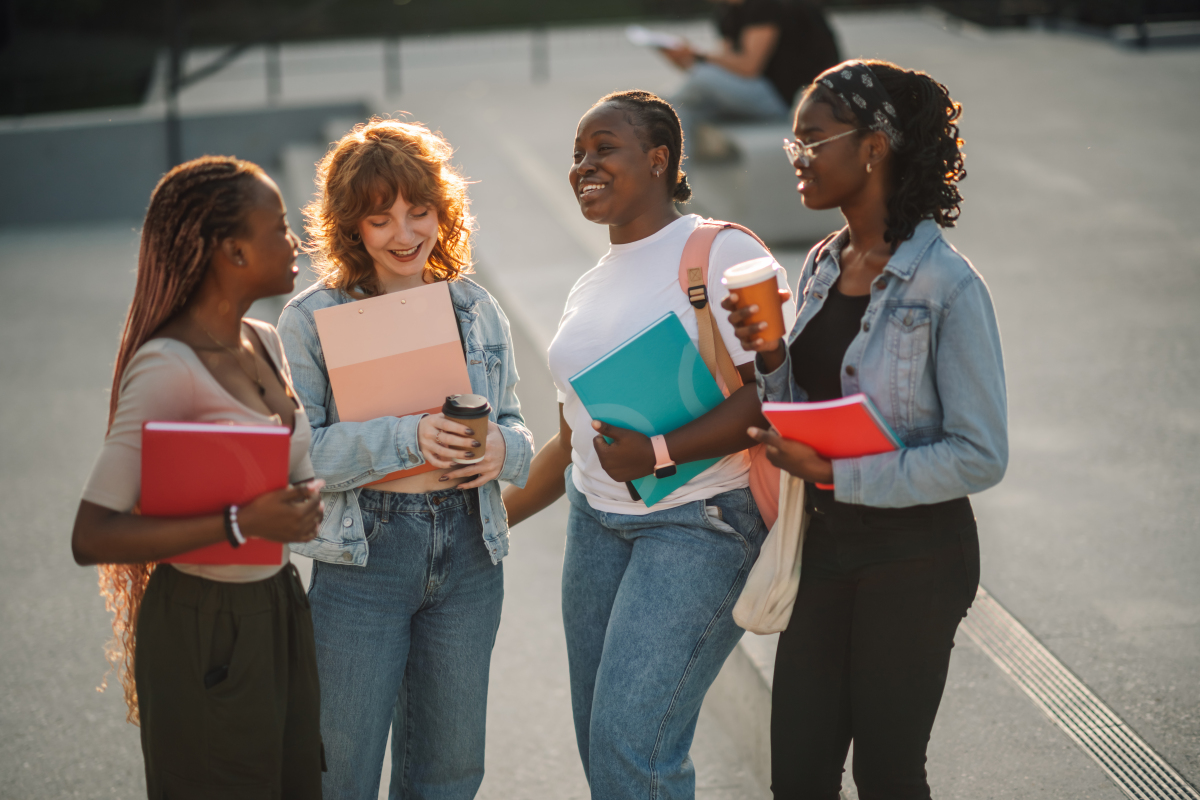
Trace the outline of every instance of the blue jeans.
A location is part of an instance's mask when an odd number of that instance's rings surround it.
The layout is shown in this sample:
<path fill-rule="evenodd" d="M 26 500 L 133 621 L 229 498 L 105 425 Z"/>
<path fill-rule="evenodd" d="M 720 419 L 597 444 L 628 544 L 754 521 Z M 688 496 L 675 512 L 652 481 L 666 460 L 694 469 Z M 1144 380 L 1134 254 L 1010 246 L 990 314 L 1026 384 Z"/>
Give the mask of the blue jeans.
<path fill-rule="evenodd" d="M 367 489 L 358 496 L 370 551 L 366 567 L 314 561 L 310 591 L 321 693 L 321 727 L 328 767 L 323 782 L 323 796 L 340 800 L 376 800 L 388 730 L 393 730 L 391 791 L 392 800 L 468 800 L 475 796 L 484 774 L 485 725 L 490 657 L 500 619 L 503 592 L 502 565 L 493 565 L 482 538 L 477 492 L 453 489 L 425 494 L 385 493 Z"/>
<path fill-rule="evenodd" d="M 596 511 L 575 487 L 568 471 L 566 487 L 571 504 L 564 564 L 562 598 L 577 745 L 594 800 L 676 800 L 694 797 L 695 775 L 689 752 L 703 698 L 743 633 L 730 614 L 766 532 L 748 488 L 639 517 Z"/>
<path fill-rule="evenodd" d="M 739 76 L 717 65 L 702 62 L 694 65 L 688 72 L 684 83 L 670 100 L 679 116 L 683 130 L 685 147 L 694 141 L 695 130 L 699 124 L 716 121 L 786 121 L 791 108 L 780 97 L 773 85 L 764 77 L 747 78 Z"/>

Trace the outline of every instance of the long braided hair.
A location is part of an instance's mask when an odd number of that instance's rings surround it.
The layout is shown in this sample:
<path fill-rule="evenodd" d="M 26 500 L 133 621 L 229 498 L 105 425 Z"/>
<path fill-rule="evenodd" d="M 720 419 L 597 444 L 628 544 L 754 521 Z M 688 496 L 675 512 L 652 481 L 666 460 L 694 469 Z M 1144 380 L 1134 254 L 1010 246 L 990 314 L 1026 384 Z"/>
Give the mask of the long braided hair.
<path fill-rule="evenodd" d="M 111 428 L 118 404 L 123 374 L 136 351 L 185 305 L 205 275 L 217 246 L 224 239 L 241 233 L 254 199 L 254 181 L 265 174 L 256 164 L 230 157 L 207 156 L 176 166 L 162 178 L 152 193 L 142 232 L 135 291 L 124 326 L 114 370 L 108 423 Z M 113 613 L 113 638 L 106 647 L 106 656 L 111 668 L 117 672 L 128 708 L 127 721 L 138 725 L 139 719 L 134 673 L 136 619 L 154 564 L 133 564 L 107 564 L 98 566 L 100 591 L 108 611 Z"/>
<path fill-rule="evenodd" d="M 891 97 L 897 111 L 902 144 L 892 150 L 891 186 L 887 204 L 885 240 L 890 243 L 892 251 L 912 236 L 918 223 L 924 219 L 933 219 L 940 227 L 953 227 L 958 219 L 963 198 L 956 184 L 967 176 L 958 124 L 962 111 L 962 106 L 951 98 L 946 87 L 924 72 L 904 69 L 892 63 L 878 60 L 864 60 Z M 805 93 L 804 98 L 829 105 L 836 119 L 847 124 L 859 124 L 855 113 L 835 94 L 817 81 Z"/>
<path fill-rule="evenodd" d="M 628 122 L 636 128 L 644 153 L 652 147 L 663 146 L 668 147 L 668 164 L 666 170 L 667 184 L 671 188 L 671 200 L 681 203 L 688 202 L 692 196 L 692 191 L 687 181 L 686 173 L 680 168 L 684 157 L 684 145 L 682 129 L 678 115 L 670 104 L 655 94 L 644 90 L 629 90 L 613 92 L 601 98 L 592 108 L 609 102 L 625 110 Z"/>

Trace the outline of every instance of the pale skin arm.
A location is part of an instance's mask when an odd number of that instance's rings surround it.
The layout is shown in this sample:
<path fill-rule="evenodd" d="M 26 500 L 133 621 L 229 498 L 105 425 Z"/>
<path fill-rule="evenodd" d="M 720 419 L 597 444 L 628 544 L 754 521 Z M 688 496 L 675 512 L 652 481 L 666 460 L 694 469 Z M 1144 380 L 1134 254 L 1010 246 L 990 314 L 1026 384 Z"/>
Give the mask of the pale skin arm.
<path fill-rule="evenodd" d="M 778 40 L 779 30 L 775 25 L 753 25 L 744 29 L 741 36 L 741 50 L 734 50 L 727 40 L 723 40 L 721 51 L 717 53 L 701 54 L 686 43 L 678 48 L 661 50 L 665 57 L 679 68 L 686 71 L 694 65 L 697 55 L 704 55 L 706 60 L 742 77 L 751 78 L 761 75 Z"/>
<path fill-rule="evenodd" d="M 812 448 L 802 443 L 783 439 L 774 428 L 754 426 L 748 429 L 747 434 L 756 441 L 766 445 L 767 458 L 773 465 L 797 477 L 816 483 L 833 484 L 833 471 L 832 462 L 823 458 Z M 781 338 L 765 341 L 758 333 L 768 325 L 764 322 L 753 325 L 744 324 L 745 319 L 759 310 L 757 304 L 738 311 L 736 306 L 737 292 L 731 292 L 722 303 L 722 307 L 729 312 L 729 320 L 744 349 L 759 353 L 767 372 L 773 372 L 784 363 L 786 342 Z M 791 297 L 790 292 L 780 291 L 782 303 Z"/>
<path fill-rule="evenodd" d="M 571 446 L 572 431 L 564 419 L 562 403 L 559 407 L 560 430 L 535 455 L 531 463 L 529 476 L 524 489 L 511 485 L 504 489 L 502 496 L 508 515 L 509 526 L 513 526 L 551 505 L 565 493 L 564 471 L 572 461 Z"/>
<path fill-rule="evenodd" d="M 107 563 L 141 563 L 155 561 L 226 540 L 222 514 L 180 518 L 160 518 L 120 512 L 83 500 L 79 505 L 72 535 L 72 551 L 77 564 L 84 565 Z M 285 543 L 308 541 L 316 537 L 322 517 L 320 490 L 323 480 L 262 494 L 238 510 L 239 527 L 245 536 Z"/>

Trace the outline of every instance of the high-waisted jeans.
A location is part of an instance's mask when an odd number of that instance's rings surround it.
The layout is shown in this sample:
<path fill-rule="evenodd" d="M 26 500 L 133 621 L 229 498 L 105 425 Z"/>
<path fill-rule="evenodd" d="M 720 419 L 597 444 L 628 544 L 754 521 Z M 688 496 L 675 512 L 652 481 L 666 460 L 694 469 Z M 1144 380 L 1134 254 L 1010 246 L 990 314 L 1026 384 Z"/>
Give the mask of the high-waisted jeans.
<path fill-rule="evenodd" d="M 566 487 L 571 505 L 564 564 L 562 598 L 577 743 L 593 800 L 682 800 L 694 797 L 695 775 L 689 752 L 703 698 L 743 632 L 730 615 L 766 531 L 748 488 L 641 516 L 595 511 L 567 474 Z"/>
<path fill-rule="evenodd" d="M 772 790 L 779 800 L 837 800 L 847 751 L 854 741 L 853 773 L 860 800 L 905 800 L 930 797 L 925 768 L 927 745 L 945 684 L 955 630 L 973 600 L 979 581 L 979 548 L 975 521 L 968 498 L 903 509 L 886 509 L 840 503 L 810 485 L 806 486 L 811 520 L 803 548 L 801 582 L 789 626 L 780 637 L 774 672 L 772 720 Z"/>
<path fill-rule="evenodd" d="M 500 618 L 503 595 L 502 567 L 493 564 L 482 540 L 477 492 L 452 489 L 425 494 L 401 494 L 362 490 L 359 500 L 370 550 L 366 567 L 315 562 L 310 590 L 321 690 L 321 726 L 329 769 L 323 784 L 325 797 L 340 800 L 376 799 L 389 726 L 393 733 L 390 799 L 399 800 L 468 800 L 474 797 L 483 778 L 486 710 L 490 658 Z"/>

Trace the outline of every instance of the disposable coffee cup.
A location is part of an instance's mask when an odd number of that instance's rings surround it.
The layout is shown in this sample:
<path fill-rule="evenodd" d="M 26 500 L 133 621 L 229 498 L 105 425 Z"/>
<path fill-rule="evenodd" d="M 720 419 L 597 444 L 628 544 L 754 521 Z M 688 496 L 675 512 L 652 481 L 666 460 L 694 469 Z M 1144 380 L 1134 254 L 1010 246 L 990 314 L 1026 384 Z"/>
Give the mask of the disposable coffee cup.
<path fill-rule="evenodd" d="M 474 439 L 480 443 L 480 447 L 472 447 L 471 452 L 475 453 L 475 458 L 453 458 L 454 462 L 460 464 L 473 464 L 482 461 L 486 454 L 489 415 L 491 411 L 490 403 L 486 397 L 474 394 L 460 394 L 447 397 L 441 411 L 445 417 L 462 423 L 472 429 Z"/>
<path fill-rule="evenodd" d="M 780 267 L 772 257 L 763 257 L 732 266 L 724 272 L 722 282 L 730 292 L 738 295 L 736 305 L 739 310 L 755 304 L 760 308 L 742 323 L 748 325 L 766 322 L 768 326 L 755 336 L 767 342 L 783 338 L 786 334 L 777 276 Z"/>

